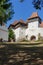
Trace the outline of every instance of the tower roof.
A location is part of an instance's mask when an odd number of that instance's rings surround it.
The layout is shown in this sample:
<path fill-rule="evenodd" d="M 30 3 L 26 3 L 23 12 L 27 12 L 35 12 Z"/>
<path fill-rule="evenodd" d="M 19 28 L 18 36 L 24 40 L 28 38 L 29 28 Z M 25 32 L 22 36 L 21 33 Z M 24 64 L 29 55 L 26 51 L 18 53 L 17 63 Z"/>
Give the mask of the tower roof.
<path fill-rule="evenodd" d="M 32 15 L 27 19 L 33 19 L 31 18 L 39 17 L 37 12 L 33 12 Z"/>

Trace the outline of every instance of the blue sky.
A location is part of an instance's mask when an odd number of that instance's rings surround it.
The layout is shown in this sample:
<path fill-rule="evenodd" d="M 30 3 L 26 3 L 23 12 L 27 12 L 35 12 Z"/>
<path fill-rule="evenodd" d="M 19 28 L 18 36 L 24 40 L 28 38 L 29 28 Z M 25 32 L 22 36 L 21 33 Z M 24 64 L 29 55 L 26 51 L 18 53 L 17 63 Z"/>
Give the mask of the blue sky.
<path fill-rule="evenodd" d="M 37 11 L 33 6 L 32 1 L 33 0 L 24 0 L 24 2 L 22 3 L 19 2 L 19 0 L 11 0 L 15 14 L 13 15 L 12 19 L 8 21 L 6 25 L 7 25 L 7 27 L 16 20 L 24 19 L 22 20 L 26 21 L 26 19 L 30 17 L 32 13 Z M 38 10 L 38 15 L 40 16 L 43 21 L 43 8 L 40 10 Z"/>

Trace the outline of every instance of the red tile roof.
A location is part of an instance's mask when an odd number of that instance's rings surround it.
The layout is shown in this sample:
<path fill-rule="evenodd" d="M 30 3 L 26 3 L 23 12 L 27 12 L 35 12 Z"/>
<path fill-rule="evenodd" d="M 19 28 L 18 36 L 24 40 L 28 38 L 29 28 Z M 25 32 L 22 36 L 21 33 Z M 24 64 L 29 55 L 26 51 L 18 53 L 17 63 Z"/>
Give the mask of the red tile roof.
<path fill-rule="evenodd" d="M 34 17 L 39 17 L 37 12 L 33 12 L 32 15 L 27 19 L 36 18 Z"/>
<path fill-rule="evenodd" d="M 20 18 L 19 22 L 25 24 L 27 24 L 21 19 Z"/>
<path fill-rule="evenodd" d="M 16 19 L 11 25 L 16 25 L 18 22 Z"/>
<path fill-rule="evenodd" d="M 15 22 L 10 25 L 16 25 L 18 23 L 26 24 L 21 18 L 19 21 L 15 20 L 17 21 L 13 21 Z"/>

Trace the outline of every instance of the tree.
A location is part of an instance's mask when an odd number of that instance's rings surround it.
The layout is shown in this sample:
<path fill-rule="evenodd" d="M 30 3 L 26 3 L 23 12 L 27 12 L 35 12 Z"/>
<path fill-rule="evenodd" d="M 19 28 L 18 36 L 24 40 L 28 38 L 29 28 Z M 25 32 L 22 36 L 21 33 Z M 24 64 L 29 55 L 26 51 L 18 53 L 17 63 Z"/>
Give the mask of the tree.
<path fill-rule="evenodd" d="M 32 0 L 32 4 L 33 4 L 35 9 L 41 9 L 43 6 L 43 0 Z M 25 0 L 20 0 L 18 1 L 23 2 Z"/>
<path fill-rule="evenodd" d="M 0 0 L 0 23 L 2 26 L 2 23 L 6 23 L 7 21 L 11 19 L 12 15 L 13 13 L 14 15 L 13 9 L 11 9 L 12 7 L 12 2 L 11 4 L 10 0 Z"/>
<path fill-rule="evenodd" d="M 32 3 L 33 4 L 35 9 L 41 9 L 43 6 L 43 0 L 33 0 Z"/>
<path fill-rule="evenodd" d="M 10 27 L 9 32 L 8 39 L 11 40 L 11 39 L 15 40 L 15 36 L 13 31 Z"/>
<path fill-rule="evenodd" d="M 20 0 L 18 1 L 23 2 L 25 0 Z"/>

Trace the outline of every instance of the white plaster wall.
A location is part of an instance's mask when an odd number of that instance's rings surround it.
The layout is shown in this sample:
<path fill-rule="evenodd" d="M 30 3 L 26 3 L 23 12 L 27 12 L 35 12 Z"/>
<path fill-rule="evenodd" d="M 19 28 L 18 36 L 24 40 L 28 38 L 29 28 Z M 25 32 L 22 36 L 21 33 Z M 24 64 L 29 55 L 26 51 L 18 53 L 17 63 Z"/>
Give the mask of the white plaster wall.
<path fill-rule="evenodd" d="M 38 31 L 39 29 L 38 33 L 39 32 L 43 38 L 43 28 L 39 28 Z"/>
<path fill-rule="evenodd" d="M 25 27 L 20 27 L 16 29 L 11 29 L 14 31 L 15 37 L 15 41 L 20 41 L 24 39 L 25 37 Z"/>
<path fill-rule="evenodd" d="M 34 28 L 29 29 L 29 27 L 26 31 L 26 33 L 25 34 L 29 37 L 26 39 L 30 40 L 31 36 L 33 36 L 33 34 L 36 38 L 37 41 L 38 39 L 38 28 L 36 29 L 37 28 L 32 29 Z"/>
<path fill-rule="evenodd" d="M 1 38 L 6 41 L 8 41 L 8 31 L 7 27 L 3 26 L 0 26 L 0 38 Z"/>
<path fill-rule="evenodd" d="M 26 39 L 30 40 L 31 36 L 33 36 L 33 34 L 36 38 L 36 40 L 38 40 L 38 36 L 39 32 L 40 34 L 43 38 L 43 28 L 30 28 L 32 29 L 27 28 L 25 34 L 28 35 L 28 38 Z"/>
<path fill-rule="evenodd" d="M 28 23 L 28 28 L 38 28 L 39 24 L 39 22 L 37 21 L 33 22 Z"/>
<path fill-rule="evenodd" d="M 27 36 L 27 40 L 30 40 L 31 36 L 33 36 L 33 34 L 36 38 L 37 41 L 38 39 L 38 30 L 39 22 L 37 21 L 33 22 L 28 23 L 28 28 L 27 28 L 25 33 L 28 37 Z"/>
<path fill-rule="evenodd" d="M 19 33 L 20 28 L 16 28 L 18 29 L 12 29 L 15 35 L 15 41 L 18 41 L 19 39 L 19 35 L 20 31 Z"/>
<path fill-rule="evenodd" d="M 19 33 L 20 31 L 19 35 L 21 40 L 25 39 L 25 32 L 26 28 L 24 27 L 20 27 L 20 29 Z"/>

